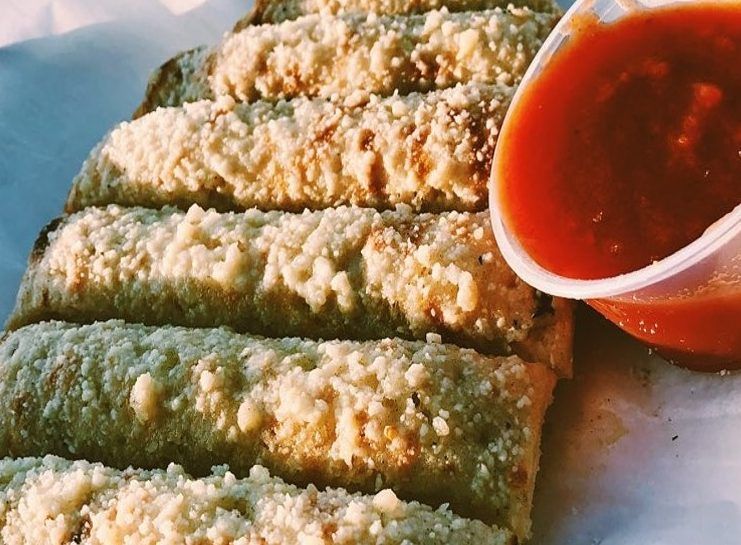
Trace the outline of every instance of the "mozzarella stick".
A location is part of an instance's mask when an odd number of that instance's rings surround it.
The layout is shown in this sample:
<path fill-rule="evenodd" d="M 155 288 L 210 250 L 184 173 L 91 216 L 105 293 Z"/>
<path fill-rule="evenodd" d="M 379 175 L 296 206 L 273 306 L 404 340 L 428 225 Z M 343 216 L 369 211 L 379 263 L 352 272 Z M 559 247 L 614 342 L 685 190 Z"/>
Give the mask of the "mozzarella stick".
<path fill-rule="evenodd" d="M 334 96 L 362 96 L 372 93 L 388 96 L 397 91 L 402 94 L 448 87 L 463 82 L 514 84 L 519 80 L 557 20 L 559 15 L 514 8 L 498 9 L 476 12 L 450 13 L 445 10 L 410 16 L 307 15 L 296 20 L 272 25 L 247 26 L 239 32 L 229 33 L 221 44 L 212 49 L 203 48 L 187 52 L 163 65 L 151 78 L 144 102 L 135 114 L 135 118 L 160 106 L 171 106 L 224 95 L 246 102 L 264 99 L 272 101 L 300 96 L 328 98 Z"/>
<path fill-rule="evenodd" d="M 555 0 L 256 0 L 253 9 L 236 24 L 235 32 L 249 25 L 277 23 L 298 18 L 302 16 L 315 13 L 339 15 L 350 14 L 364 14 L 373 13 L 385 15 L 402 15 L 417 14 L 439 9 L 444 7 L 452 12 L 487 10 L 497 8 L 507 8 L 510 4 L 519 7 L 527 7 L 535 11 L 561 14 L 561 9 Z"/>
<path fill-rule="evenodd" d="M 80 322 L 117 318 L 154 325 L 169 324 L 202 327 L 225 325 L 240 331 L 272 336 L 362 339 L 393 337 L 424 339 L 428 332 L 440 333 L 444 341 L 490 353 L 506 354 L 514 350 L 527 360 L 547 363 L 563 374 L 570 374 L 572 308 L 567 302 L 543 298 L 513 273 L 497 249 L 487 213 L 412 214 L 408 206 L 382 213 L 368 208 L 342 207 L 298 214 L 249 210 L 243 213 L 219 213 L 193 205 L 187 213 L 170 207 L 159 210 L 111 206 L 104 208 L 89 208 L 51 223 L 37 241 L 8 326 L 13 329 L 39 320 L 56 319 Z"/>
<path fill-rule="evenodd" d="M 93 205 L 119 204 L 158 207 L 173 203 L 186 207 L 194 203 L 224 211 L 251 208 L 297 211 L 349 204 L 384 209 L 407 203 L 417 211 L 483 210 L 487 203 L 487 185 L 496 137 L 512 93 L 511 87 L 471 84 L 429 93 L 381 98 L 372 95 L 368 102 L 354 106 L 324 100 L 300 98 L 277 103 L 236 103 L 228 97 L 159 110 L 115 128 L 93 151 L 75 180 L 67 204 L 68 213 Z"/>
<path fill-rule="evenodd" d="M 528 534 L 529 514 L 539 451 L 540 430 L 556 376 L 544 366 L 524 363 L 519 357 L 495 358 L 450 345 L 389 339 L 362 343 L 349 341 L 316 342 L 294 338 L 270 339 L 245 336 L 223 329 L 156 328 L 114 321 L 82 326 L 53 321 L 27 326 L 7 336 L 0 347 L 0 455 L 23 456 L 48 453 L 92 459 L 116 467 L 158 467 L 172 461 L 199 475 L 215 464 L 225 463 L 240 477 L 256 463 L 264 464 L 271 472 L 294 483 L 336 486 L 369 493 L 388 487 L 404 499 L 416 499 L 434 506 L 448 502 L 456 513 L 512 528 L 521 538 Z"/>
<path fill-rule="evenodd" d="M 406 545 L 412 543 L 464 545 L 514 545 L 515 540 L 510 532 L 457 516 L 445 508 L 434 510 L 417 502 L 400 502 L 389 489 L 373 495 L 350 494 L 341 489 L 298 488 L 270 475 L 265 468 L 256 465 L 244 479 L 238 479 L 225 467 L 214 467 L 212 473 L 201 478 L 194 478 L 177 465 L 150 471 L 130 468 L 122 471 L 86 461 L 70 461 L 53 456 L 0 460 L 0 542 L 8 544 L 84 545 L 145 544 L 326 545 Z"/>

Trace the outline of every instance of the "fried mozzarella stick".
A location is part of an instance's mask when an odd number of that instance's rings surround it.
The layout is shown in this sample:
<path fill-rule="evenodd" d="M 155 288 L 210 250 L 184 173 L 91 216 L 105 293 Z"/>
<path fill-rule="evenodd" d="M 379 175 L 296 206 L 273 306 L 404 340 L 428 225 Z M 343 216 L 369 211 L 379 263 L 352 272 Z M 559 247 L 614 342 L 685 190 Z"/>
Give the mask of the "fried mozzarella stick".
<path fill-rule="evenodd" d="M 187 52 L 163 65 L 151 78 L 145 99 L 135 116 L 139 116 L 160 106 L 176 106 L 188 102 L 228 95 L 239 101 L 275 100 L 300 96 L 323 97 L 375 94 L 390 95 L 397 91 L 401 94 L 449 87 L 461 82 L 514 84 L 519 80 L 557 20 L 559 15 L 514 8 L 450 14 L 445 10 L 410 16 L 309 15 L 274 25 L 247 26 L 239 32 L 228 34 L 222 43 L 212 50 L 203 48 Z"/>
<path fill-rule="evenodd" d="M 249 210 L 240 214 L 205 211 L 195 205 L 186 213 L 170 207 L 159 210 L 113 206 L 87 209 L 51 223 L 37 241 L 8 326 L 12 328 L 49 318 L 80 322 L 117 318 L 156 325 L 170 324 L 200 327 L 226 325 L 243 332 L 274 336 L 362 339 L 393 337 L 424 339 L 428 332 L 440 333 L 444 341 L 490 353 L 519 353 L 526 360 L 547 363 L 564 375 L 570 372 L 572 307 L 567 302 L 543 298 L 514 274 L 498 252 L 487 213 L 412 214 L 408 206 L 382 213 L 368 208 L 342 207 L 298 214 Z"/>
<path fill-rule="evenodd" d="M 409 15 L 445 8 L 451 12 L 474 11 L 487 10 L 497 8 L 507 8 L 510 4 L 519 7 L 527 7 L 534 11 L 554 13 L 561 13 L 561 7 L 553 0 L 257 0 L 251 12 L 237 23 L 235 32 L 249 25 L 276 23 L 296 19 L 302 16 L 315 13 L 339 15 L 350 14 Z"/>
<path fill-rule="evenodd" d="M 130 468 L 122 471 L 85 461 L 70 461 L 52 456 L 41 458 L 4 459 L 0 461 L 0 542 L 8 545 L 39 544 L 50 545 L 191 544 L 272 545 L 406 545 L 413 543 L 436 545 L 514 545 L 515 540 L 510 532 L 456 516 L 444 507 L 436 510 L 419 503 L 399 501 L 389 489 L 373 495 L 350 494 L 341 489 L 298 488 L 270 475 L 264 467 L 255 466 L 246 478 L 238 479 L 224 467 L 214 467 L 213 474 L 195 479 L 174 463 L 163 469 L 149 471 Z"/>
<path fill-rule="evenodd" d="M 266 466 L 273 474 L 302 485 L 335 486 L 370 493 L 387 486 L 404 499 L 415 499 L 434 506 L 447 502 L 456 513 L 512 528 L 521 538 L 528 534 L 530 508 L 538 462 L 540 431 L 556 376 L 543 365 L 525 363 L 517 357 L 495 358 L 450 345 L 391 339 L 361 343 L 349 341 L 318 342 L 294 338 L 268 339 L 245 336 L 223 329 L 156 328 L 114 321 L 82 326 L 53 321 L 26 327 L 7 335 L 0 347 L 0 455 L 21 456 L 50 453 L 96 460 L 115 467 L 158 467 L 172 461 L 199 475 L 215 464 L 226 463 L 237 476 L 246 475 L 255 462 Z"/>
<path fill-rule="evenodd" d="M 93 205 L 119 204 L 158 207 L 173 203 L 185 208 L 192 203 L 225 211 L 252 208 L 298 211 L 350 204 L 385 209 L 407 203 L 418 211 L 483 210 L 487 203 L 487 185 L 496 137 L 512 93 L 512 87 L 469 84 L 434 92 L 382 98 L 372 95 L 367 103 L 349 106 L 328 100 L 299 98 L 274 104 L 266 102 L 236 103 L 229 97 L 189 104 L 179 108 L 160 109 L 139 119 L 119 125 L 93 151 L 74 180 L 66 211 L 71 212 Z"/>

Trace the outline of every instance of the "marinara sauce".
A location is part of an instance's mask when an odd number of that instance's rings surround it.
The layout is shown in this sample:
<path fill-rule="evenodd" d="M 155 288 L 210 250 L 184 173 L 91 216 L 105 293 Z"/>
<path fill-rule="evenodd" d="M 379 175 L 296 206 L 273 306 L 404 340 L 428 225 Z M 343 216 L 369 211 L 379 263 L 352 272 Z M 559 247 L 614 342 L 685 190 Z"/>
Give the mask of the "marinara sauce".
<path fill-rule="evenodd" d="M 504 220 L 531 257 L 549 271 L 573 279 L 602 279 L 638 270 L 683 248 L 741 202 L 741 6 L 704 3 L 639 12 L 612 24 L 575 21 L 575 32 L 537 78 L 530 83 L 510 115 L 512 128 L 500 143 L 507 161 L 501 168 L 500 204 Z M 597 305 L 604 314 L 612 313 L 633 334 L 659 347 L 681 344 L 687 349 L 669 355 L 690 365 L 711 367 L 741 362 L 741 294 L 737 288 L 705 291 L 706 295 L 641 305 Z"/>

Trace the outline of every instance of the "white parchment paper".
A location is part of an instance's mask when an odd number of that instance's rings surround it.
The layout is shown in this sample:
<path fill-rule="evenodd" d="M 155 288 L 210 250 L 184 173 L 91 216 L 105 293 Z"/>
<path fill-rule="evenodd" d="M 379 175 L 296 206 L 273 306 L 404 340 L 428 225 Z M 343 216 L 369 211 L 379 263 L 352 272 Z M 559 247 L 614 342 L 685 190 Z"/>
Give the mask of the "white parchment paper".
<path fill-rule="evenodd" d="M 741 375 L 702 375 L 677 369 L 658 359 L 584 307 L 577 318 L 576 377 L 560 384 L 548 415 L 535 500 L 533 544 L 540 545 L 741 545 Z M 177 51 L 202 43 L 215 42 L 248 8 L 248 0 L 0 0 L 0 317 L 5 318 L 10 311 L 27 256 L 38 231 L 60 211 L 71 180 L 91 148 L 114 123 L 128 118 L 142 96 L 149 72 Z"/>

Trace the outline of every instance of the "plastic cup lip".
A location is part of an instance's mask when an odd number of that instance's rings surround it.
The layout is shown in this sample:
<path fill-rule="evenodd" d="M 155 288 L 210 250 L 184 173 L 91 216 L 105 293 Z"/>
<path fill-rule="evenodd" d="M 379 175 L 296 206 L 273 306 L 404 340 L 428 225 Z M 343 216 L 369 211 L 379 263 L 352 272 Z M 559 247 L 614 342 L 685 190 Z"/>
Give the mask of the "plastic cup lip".
<path fill-rule="evenodd" d="M 575 299 L 599 299 L 626 296 L 675 277 L 713 254 L 736 237 L 741 236 L 741 204 L 705 232 L 702 236 L 673 254 L 641 269 L 621 275 L 595 280 L 580 280 L 557 275 L 545 269 L 529 256 L 516 239 L 507 231 L 498 209 L 492 201 L 491 208 L 492 224 L 496 240 L 505 259 L 519 277 L 535 288 L 551 295 Z"/>
<path fill-rule="evenodd" d="M 489 186 L 489 204 L 493 233 L 503 257 L 518 276 L 527 283 L 539 290 L 551 295 L 573 299 L 592 299 L 621 298 L 676 277 L 721 249 L 724 245 L 741 236 L 741 204 L 706 230 L 704 234 L 683 248 L 661 260 L 638 270 L 616 276 L 591 280 L 574 279 L 555 274 L 542 267 L 531 257 L 505 225 L 499 201 L 499 166 L 502 159 L 502 146 L 498 146 L 494 155 Z M 537 76 L 543 66 L 557 51 L 569 34 L 569 29 L 574 15 L 590 10 L 601 18 L 611 20 L 616 15 L 618 19 L 624 14 L 649 8 L 688 3 L 693 0 L 644 0 L 645 4 L 630 0 L 577 0 L 558 23 L 531 64 L 514 95 L 499 136 L 500 140 L 507 137 L 510 116 L 529 82 Z M 727 3 L 740 4 L 739 0 L 731 0 Z M 699 3 L 714 3 L 706 0 Z"/>

